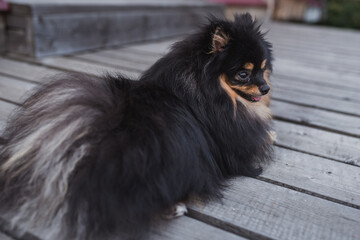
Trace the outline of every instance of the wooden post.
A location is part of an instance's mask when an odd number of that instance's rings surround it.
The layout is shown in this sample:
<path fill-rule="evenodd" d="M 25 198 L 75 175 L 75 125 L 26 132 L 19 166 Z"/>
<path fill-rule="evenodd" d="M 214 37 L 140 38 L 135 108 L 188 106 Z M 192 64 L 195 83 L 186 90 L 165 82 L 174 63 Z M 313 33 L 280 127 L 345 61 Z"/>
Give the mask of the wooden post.
<path fill-rule="evenodd" d="M 5 52 L 6 50 L 6 34 L 5 29 L 6 25 L 5 24 L 5 20 L 4 13 L 8 11 L 9 9 L 9 4 L 6 2 L 2 0 L 0 0 L 0 54 Z"/>

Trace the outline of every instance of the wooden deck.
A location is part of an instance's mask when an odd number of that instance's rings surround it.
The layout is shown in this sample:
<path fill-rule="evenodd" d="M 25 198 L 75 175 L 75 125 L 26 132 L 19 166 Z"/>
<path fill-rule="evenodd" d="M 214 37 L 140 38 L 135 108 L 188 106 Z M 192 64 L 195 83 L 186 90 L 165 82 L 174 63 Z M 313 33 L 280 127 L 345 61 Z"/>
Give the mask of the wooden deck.
<path fill-rule="evenodd" d="M 280 23 L 274 23 L 268 36 L 273 43 L 276 60 L 274 65 L 272 109 L 275 117 L 274 126 L 278 136 L 275 148 L 275 160 L 261 176 L 255 179 L 242 177 L 232 180 L 230 188 L 225 192 L 223 201 L 205 205 L 197 202 L 189 205 L 189 215 L 172 221 L 154 232 L 151 239 L 258 239 L 262 240 L 269 239 L 325 239 L 360 239 L 360 46 L 360 32 Z M 137 76 L 163 54 L 176 39 L 169 39 L 165 41 L 160 41 L 65 56 L 46 58 L 36 60 L 5 56 L 0 58 L 0 119 L 2 127 L 8 115 L 24 98 L 26 92 L 46 80 L 46 76 L 62 72 L 84 72 L 96 75 L 106 72 L 121 72 L 130 76 Z M 11 237 L 0 233 L 0 239 L 12 239 Z"/>

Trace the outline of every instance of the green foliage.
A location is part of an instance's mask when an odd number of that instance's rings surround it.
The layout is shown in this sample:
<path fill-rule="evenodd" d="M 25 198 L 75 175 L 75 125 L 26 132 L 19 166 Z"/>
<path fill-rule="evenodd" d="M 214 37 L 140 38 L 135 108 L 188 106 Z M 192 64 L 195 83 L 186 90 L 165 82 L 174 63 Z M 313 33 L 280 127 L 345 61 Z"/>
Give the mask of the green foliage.
<path fill-rule="evenodd" d="M 354 28 L 360 29 L 360 0 L 328 0 L 327 9 L 327 13 L 326 24 L 335 26 L 339 27 Z"/>

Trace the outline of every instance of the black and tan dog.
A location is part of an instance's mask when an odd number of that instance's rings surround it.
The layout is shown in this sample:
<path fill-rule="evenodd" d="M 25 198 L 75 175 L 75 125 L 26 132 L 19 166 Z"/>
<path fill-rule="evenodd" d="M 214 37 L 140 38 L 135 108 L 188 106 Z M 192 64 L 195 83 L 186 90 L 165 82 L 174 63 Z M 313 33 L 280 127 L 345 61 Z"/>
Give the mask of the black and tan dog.
<path fill-rule="evenodd" d="M 132 81 L 122 76 L 98 78 L 77 74 L 63 76 L 43 86 L 30 96 L 11 118 L 3 136 L 5 140 L 0 147 L 0 214 L 13 224 L 30 231 L 44 239 L 132 239 L 142 237 L 152 221 L 178 203 L 185 201 L 191 196 L 198 196 L 206 200 L 220 197 L 226 179 L 235 176 L 255 176 L 261 173 L 261 163 L 268 159 L 271 152 L 270 120 L 271 116 L 268 106 L 269 76 L 272 66 L 271 46 L 264 38 L 249 14 L 236 16 L 234 22 L 213 19 L 197 33 L 174 45 L 171 51 L 157 62 L 141 76 L 139 81 Z"/>

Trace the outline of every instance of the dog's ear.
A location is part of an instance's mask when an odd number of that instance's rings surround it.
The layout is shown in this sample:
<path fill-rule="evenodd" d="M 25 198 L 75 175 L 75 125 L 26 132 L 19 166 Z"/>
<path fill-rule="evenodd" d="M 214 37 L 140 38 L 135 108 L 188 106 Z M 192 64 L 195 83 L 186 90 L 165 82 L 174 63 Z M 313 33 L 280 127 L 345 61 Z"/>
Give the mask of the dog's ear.
<path fill-rule="evenodd" d="M 229 40 L 229 36 L 225 33 L 221 27 L 217 27 L 215 30 L 215 31 L 212 36 L 212 48 L 210 52 L 211 53 L 218 53 L 223 51 Z"/>
<path fill-rule="evenodd" d="M 244 25 L 246 26 L 247 25 L 252 26 L 254 22 L 256 22 L 254 18 L 248 13 L 244 13 L 246 14 L 235 14 L 234 17 L 235 20 L 233 21 L 237 24 Z"/>

